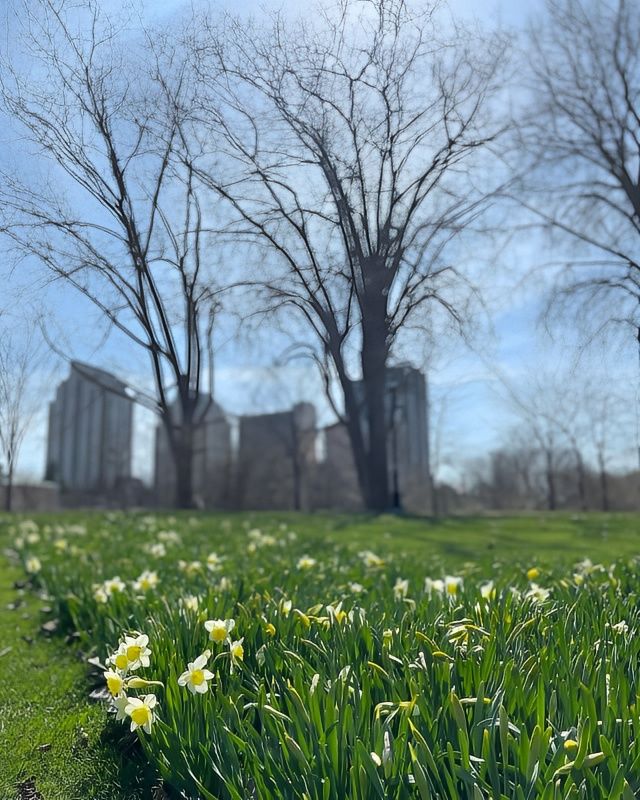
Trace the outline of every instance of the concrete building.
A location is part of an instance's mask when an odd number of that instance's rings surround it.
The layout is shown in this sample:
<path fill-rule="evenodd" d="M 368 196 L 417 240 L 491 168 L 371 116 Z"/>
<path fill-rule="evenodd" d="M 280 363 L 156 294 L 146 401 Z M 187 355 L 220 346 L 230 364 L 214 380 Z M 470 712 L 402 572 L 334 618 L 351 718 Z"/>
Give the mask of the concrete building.
<path fill-rule="evenodd" d="M 222 408 L 211 398 L 203 395 L 196 410 L 196 420 L 202 415 L 205 403 L 209 405 L 196 432 L 193 459 L 193 476 L 194 498 L 198 506 L 205 508 L 216 508 L 228 506 L 230 491 L 231 459 L 231 427 Z M 175 467 L 169 444 L 169 440 L 164 426 L 160 424 L 156 429 L 155 442 L 155 473 L 154 486 L 157 499 L 161 505 L 173 505 L 175 497 L 176 485 Z"/>
<path fill-rule="evenodd" d="M 312 485 L 314 480 L 316 460 L 316 417 L 314 405 L 307 403 L 297 403 L 291 410 L 275 413 L 239 417 L 238 446 L 235 467 L 235 491 L 234 506 L 245 509 L 309 509 L 312 504 Z"/>
<path fill-rule="evenodd" d="M 393 505 L 396 500 L 407 510 L 414 512 L 424 512 L 430 510 L 429 481 L 429 455 L 428 410 L 426 383 L 423 373 L 409 365 L 397 365 L 387 369 L 385 406 L 388 423 L 388 441 L 389 487 Z M 346 429 L 343 425 L 337 424 L 325 429 L 325 463 L 322 469 L 328 507 L 335 508 L 353 508 L 361 505 L 357 476 Z M 360 397 L 364 406 L 364 391 L 362 380 L 354 383 L 355 394 Z M 367 422 L 363 411 L 361 422 L 365 443 L 368 437 Z"/>
<path fill-rule="evenodd" d="M 131 463 L 133 402 L 127 394 L 127 386 L 110 373 L 80 362 L 74 361 L 68 378 L 59 385 L 55 398 L 49 405 L 49 417 L 45 479 L 57 482 L 63 492 L 98 493 L 109 493 L 131 478 Z"/>

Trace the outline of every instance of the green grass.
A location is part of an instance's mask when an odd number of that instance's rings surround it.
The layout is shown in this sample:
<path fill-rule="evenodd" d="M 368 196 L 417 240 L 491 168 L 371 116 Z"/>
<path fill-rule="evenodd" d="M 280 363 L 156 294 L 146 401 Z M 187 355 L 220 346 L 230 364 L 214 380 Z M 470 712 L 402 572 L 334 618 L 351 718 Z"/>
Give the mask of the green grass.
<path fill-rule="evenodd" d="M 79 657 L 78 649 L 65 644 L 63 636 L 46 636 L 40 630 L 41 624 L 50 619 L 52 614 L 43 614 L 42 609 L 50 605 L 29 588 L 16 588 L 14 583 L 24 583 L 25 573 L 0 553 L 0 799 L 9 800 L 19 797 L 18 786 L 33 779 L 36 788 L 46 800 L 134 800 L 145 797 L 136 773 L 140 763 L 123 756 L 119 743 L 109 730 L 103 709 L 95 703 L 88 703 L 87 663 Z M 1 545 L 6 545 L 6 534 Z"/>
<path fill-rule="evenodd" d="M 546 515 L 464 518 L 436 522 L 390 517 L 279 514 L 166 516 L 72 514 L 36 518 L 41 541 L 20 548 L 22 561 L 35 554 L 43 564 L 36 581 L 53 597 L 50 603 L 65 630 L 78 630 L 81 650 L 104 661 L 126 631 L 137 629 L 151 636 L 151 666 L 139 674 L 160 682 L 158 718 L 150 735 L 139 734 L 147 758 L 165 778 L 165 791 L 205 798 L 271 798 L 317 800 L 385 798 L 527 798 L 630 798 L 640 791 L 640 611 L 640 582 L 635 558 L 640 552 L 640 517 L 632 515 Z M 13 648 L 0 658 L 0 765 L 0 797 L 14 797 L 16 782 L 32 775 L 45 799 L 152 797 L 149 788 L 136 788 L 133 776 L 141 774 L 140 746 L 121 724 L 107 719 L 104 707 L 86 702 L 89 669 L 59 635 L 50 640 L 37 635 L 43 602 L 33 592 L 22 595 L 26 605 L 9 611 L 17 569 L 8 565 L 3 573 L 0 619 L 1 648 Z M 245 659 L 231 674 L 228 648 L 207 641 L 204 618 L 235 618 L 234 636 L 244 637 Z M 209 645 L 214 690 L 196 698 L 177 684 L 178 674 Z M 453 600 L 424 594 L 424 577 L 440 578 L 446 573 L 463 576 L 464 587 Z M 552 592 L 543 604 L 517 598 L 511 590 L 528 591 L 527 568 L 540 567 L 539 584 Z M 130 585 L 106 604 L 95 602 L 93 585 L 117 574 Z M 220 571 L 183 572 L 177 561 L 204 560 L 212 549 L 224 558 Z M 341 601 L 348 610 L 365 609 L 366 619 L 328 624 L 326 605 Z M 129 587 L 144 568 L 158 571 L 160 585 L 143 596 Z M 145 548 L 169 528 L 178 531 L 180 542 L 167 544 L 165 556 L 152 556 Z M 576 586 L 573 564 L 587 557 L 615 569 L 594 571 Z M 251 549 L 247 530 L 256 526 L 279 543 Z M 371 548 L 387 562 L 381 569 L 366 569 L 358 553 Z M 200 612 L 182 612 L 177 601 L 187 593 L 200 595 Z M 398 577 L 410 580 L 407 600 L 395 600 L 392 587 Z M 496 598 L 482 600 L 478 587 L 487 580 L 495 581 Z M 11 545 L 17 535 L 0 522 L 0 545 Z M 306 572 L 297 568 L 298 559 L 308 553 L 318 564 Z M 613 635 L 610 625 L 625 619 L 630 635 Z M 577 752 L 563 751 L 565 738 L 577 739 Z M 283 614 L 282 598 L 292 599 L 292 613 Z M 69 544 L 63 553 L 53 543 L 61 537 Z M 365 592 L 353 594 L 350 583 L 362 583 Z M 371 751 L 384 761 L 378 768 Z"/>

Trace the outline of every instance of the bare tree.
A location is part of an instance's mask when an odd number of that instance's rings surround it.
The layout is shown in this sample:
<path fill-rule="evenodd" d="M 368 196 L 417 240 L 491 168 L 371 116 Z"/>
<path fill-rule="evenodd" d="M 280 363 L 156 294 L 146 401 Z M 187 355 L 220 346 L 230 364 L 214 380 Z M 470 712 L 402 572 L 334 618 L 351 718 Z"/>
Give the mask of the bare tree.
<path fill-rule="evenodd" d="M 209 407 L 211 392 L 202 384 L 213 379 L 211 335 L 216 303 L 208 269 L 207 224 L 187 142 L 182 135 L 181 121 L 192 100 L 192 87 L 184 62 L 158 33 L 138 41 L 127 40 L 126 21 L 120 30 L 101 16 L 98 3 L 36 0 L 23 6 L 22 53 L 29 54 L 29 75 L 22 75 L 5 60 L 1 91 L 4 110 L 22 135 L 24 148 L 37 154 L 35 162 L 51 173 L 33 176 L 33 165 L 25 157 L 20 175 L 3 175 L 0 181 L 0 227 L 12 241 L 18 254 L 37 258 L 55 277 L 69 283 L 91 301 L 115 328 L 149 355 L 155 383 L 155 407 L 167 432 L 177 472 L 177 505 L 187 507 L 193 505 L 192 472 L 194 436 Z"/>
<path fill-rule="evenodd" d="M 529 113 L 523 128 L 524 142 L 535 160 L 527 166 L 523 201 L 543 225 L 564 237 L 569 247 L 562 252 L 554 301 L 570 307 L 598 331 L 617 323 L 631 329 L 640 349 L 640 38 L 640 17 L 636 3 L 624 0 L 547 0 L 547 19 L 531 28 L 529 60 L 533 83 L 527 106 Z"/>
<path fill-rule="evenodd" d="M 197 54 L 204 93 L 194 127 L 218 138 L 230 159 L 222 172 L 202 158 L 195 169 L 203 182 L 227 200 L 237 216 L 233 232 L 258 243 L 271 257 L 263 255 L 258 278 L 247 283 L 264 288 L 270 309 L 289 316 L 291 328 L 300 321 L 310 335 L 303 341 L 323 374 L 328 394 L 338 384 L 344 402 L 331 401 L 348 431 L 362 495 L 369 509 L 389 507 L 388 410 L 385 406 L 386 370 L 400 336 L 436 307 L 462 325 L 468 293 L 453 244 L 488 205 L 489 189 L 482 161 L 499 131 L 490 114 L 505 50 L 500 38 L 481 39 L 443 20 L 434 4 L 414 12 L 405 0 L 343 0 L 336 6 L 319 6 L 314 21 L 290 22 L 276 13 L 267 27 L 229 16 L 222 22 L 204 20 Z"/>
<path fill-rule="evenodd" d="M 0 334 L 0 456 L 5 465 L 6 475 L 4 483 L 4 506 L 6 511 L 12 511 L 13 491 L 16 465 L 24 439 L 37 408 L 41 394 L 36 392 L 37 388 L 42 388 L 42 373 L 45 363 L 45 349 L 36 334 L 37 329 L 32 325 L 13 326 L 14 319 L 9 320 L 6 315 L 3 320 L 3 328 Z"/>

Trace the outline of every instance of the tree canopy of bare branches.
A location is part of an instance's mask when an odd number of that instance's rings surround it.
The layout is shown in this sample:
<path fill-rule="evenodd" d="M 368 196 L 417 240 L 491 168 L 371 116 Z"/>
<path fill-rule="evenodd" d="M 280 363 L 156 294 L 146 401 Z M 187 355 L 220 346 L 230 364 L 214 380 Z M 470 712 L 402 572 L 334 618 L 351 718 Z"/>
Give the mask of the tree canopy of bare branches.
<path fill-rule="evenodd" d="M 0 476 L 4 478 L 4 506 L 7 511 L 12 511 L 12 500 L 16 466 L 21 449 L 30 424 L 38 407 L 38 403 L 42 390 L 46 351 L 41 340 L 37 337 L 37 328 L 31 324 L 15 326 L 15 319 L 4 315 L 0 332 Z"/>
<path fill-rule="evenodd" d="M 640 17 L 636 3 L 625 0 L 547 0 L 547 18 L 531 32 L 531 49 L 528 60 L 532 70 L 532 91 L 530 112 L 524 126 L 524 142 L 535 159 L 524 186 L 524 203 L 544 225 L 568 237 L 568 248 L 562 251 L 562 267 L 558 275 L 556 300 L 582 315 L 597 331 L 618 322 L 631 329 L 640 346 L 640 63 Z"/>
<path fill-rule="evenodd" d="M 216 303 L 207 244 L 207 222 L 188 147 L 181 134 L 181 122 L 193 92 L 183 60 L 163 36 L 147 34 L 143 42 L 127 40 L 126 19 L 121 28 L 104 17 L 97 2 L 68 3 L 38 0 L 24 4 L 21 54 L 27 54 L 29 69 L 23 72 L 5 62 L 0 92 L 5 110 L 22 134 L 25 150 L 36 157 L 19 175 L 5 174 L 0 178 L 0 228 L 11 238 L 17 254 L 38 259 L 54 277 L 69 283 L 90 300 L 114 327 L 149 354 L 155 383 L 155 406 L 167 430 L 178 473 L 177 501 L 180 506 L 192 505 L 192 457 L 194 430 L 208 409 L 206 380 L 213 375 L 211 336 Z"/>
<path fill-rule="evenodd" d="M 319 6 L 316 19 L 296 22 L 274 13 L 268 25 L 231 17 L 203 21 L 195 49 L 202 90 L 191 127 L 202 141 L 215 141 L 226 160 L 201 157 L 194 168 L 201 181 L 228 201 L 237 219 L 230 231 L 267 249 L 255 274 L 246 282 L 265 291 L 270 309 L 303 324 L 312 337 L 303 342 L 322 371 L 328 392 L 338 382 L 345 402 L 334 404 L 348 429 L 362 494 L 368 508 L 381 509 L 389 506 L 388 411 L 385 407 L 386 368 L 401 334 L 438 307 L 460 324 L 465 319 L 465 278 L 454 247 L 460 234 L 486 209 L 490 194 L 482 164 L 500 128 L 491 113 L 505 51 L 501 38 L 480 38 L 447 22 L 433 4 L 416 9 L 403 0 L 342 1 L 335 6 Z M 363 392 L 354 389 L 355 377 L 362 379 Z"/>

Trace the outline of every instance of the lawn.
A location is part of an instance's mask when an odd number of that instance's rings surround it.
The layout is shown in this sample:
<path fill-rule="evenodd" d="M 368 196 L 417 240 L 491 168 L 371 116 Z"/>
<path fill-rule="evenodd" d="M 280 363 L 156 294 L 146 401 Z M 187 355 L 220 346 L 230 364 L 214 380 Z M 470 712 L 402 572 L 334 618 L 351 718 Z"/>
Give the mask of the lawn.
<path fill-rule="evenodd" d="M 314 800 L 385 798 L 633 798 L 640 789 L 639 575 L 640 518 L 632 515 L 543 515 L 453 519 L 437 522 L 411 518 L 289 514 L 161 515 L 113 513 L 1 519 L 0 543 L 9 556 L 0 566 L 0 797 L 50 798 L 142 798 L 159 796 L 199 798 L 296 798 Z M 106 686 L 102 670 L 108 666 L 121 722 L 106 712 L 111 700 L 88 701 L 92 688 Z M 126 659 L 127 646 L 148 648 L 139 635 L 148 636 L 149 658 Z M 47 635 L 39 629 L 44 621 L 54 621 Z"/>

